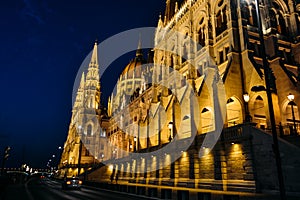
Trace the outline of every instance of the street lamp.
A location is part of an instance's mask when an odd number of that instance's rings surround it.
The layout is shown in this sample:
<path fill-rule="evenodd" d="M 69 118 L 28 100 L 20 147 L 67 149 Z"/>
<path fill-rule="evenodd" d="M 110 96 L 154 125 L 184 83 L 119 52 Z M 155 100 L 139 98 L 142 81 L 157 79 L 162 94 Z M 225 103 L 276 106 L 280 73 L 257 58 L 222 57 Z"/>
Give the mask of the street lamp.
<path fill-rule="evenodd" d="M 250 97 L 248 93 L 244 93 L 246 94 L 243 94 L 243 98 L 245 102 L 245 122 L 251 122 L 251 117 L 249 111 L 248 103 L 250 99 Z"/>
<path fill-rule="evenodd" d="M 5 163 L 9 156 L 9 153 L 11 149 L 9 146 L 5 148 L 4 153 L 2 160 L 2 161 L 1 175 L 4 173 L 4 171 Z"/>
<path fill-rule="evenodd" d="M 267 98 L 268 102 L 268 107 L 271 126 L 272 130 L 273 144 L 274 153 L 276 162 L 277 173 L 278 177 L 279 188 L 281 199 L 281 200 L 285 200 L 286 198 L 284 182 L 282 171 L 281 161 L 279 149 L 278 138 L 276 130 L 276 124 L 274 112 L 273 107 L 272 94 L 271 89 L 276 89 L 271 87 L 272 75 L 272 73 L 267 58 L 265 46 L 264 36 L 262 28 L 261 14 L 260 13 L 259 0 L 255 0 L 255 4 L 258 29 L 259 35 L 260 45 L 261 55 L 263 62 L 263 66 L 265 81 Z"/>
<path fill-rule="evenodd" d="M 294 100 L 295 96 L 293 94 L 289 93 L 289 95 L 287 97 L 290 102 L 289 105 L 291 105 L 292 114 L 292 118 L 294 127 L 294 131 L 293 129 L 295 135 L 297 135 L 297 130 L 295 117 L 294 108 L 294 103 L 295 105 Z"/>

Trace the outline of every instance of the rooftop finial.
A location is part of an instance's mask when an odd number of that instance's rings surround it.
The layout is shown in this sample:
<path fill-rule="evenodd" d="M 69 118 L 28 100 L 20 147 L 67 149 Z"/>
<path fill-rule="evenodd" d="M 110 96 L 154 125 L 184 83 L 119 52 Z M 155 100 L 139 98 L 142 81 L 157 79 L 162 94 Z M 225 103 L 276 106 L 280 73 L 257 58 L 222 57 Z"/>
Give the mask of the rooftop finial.
<path fill-rule="evenodd" d="M 160 12 L 158 23 L 158 28 L 164 27 L 163 26 L 162 16 Z"/>
<path fill-rule="evenodd" d="M 179 12 L 178 11 L 178 2 L 176 0 L 175 7 L 175 13 Z"/>
<path fill-rule="evenodd" d="M 97 50 L 98 46 L 97 48 L 98 45 L 97 40 L 96 38 L 93 50 L 91 59 L 91 63 L 89 64 L 93 64 L 98 65 L 98 54 Z"/>

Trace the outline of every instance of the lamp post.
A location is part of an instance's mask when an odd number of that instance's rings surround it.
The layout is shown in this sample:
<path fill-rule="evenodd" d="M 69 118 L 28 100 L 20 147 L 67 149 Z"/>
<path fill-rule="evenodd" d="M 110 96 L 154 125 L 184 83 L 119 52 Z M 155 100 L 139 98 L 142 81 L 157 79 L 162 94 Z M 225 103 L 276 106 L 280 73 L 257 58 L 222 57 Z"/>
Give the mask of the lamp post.
<path fill-rule="evenodd" d="M 62 157 L 62 151 L 63 149 L 60 145 L 58 148 L 57 164 L 57 168 L 59 171 L 60 168 L 60 166 L 61 162 L 60 164 Z"/>
<path fill-rule="evenodd" d="M 103 162 L 104 156 L 103 152 L 101 155 L 101 162 Z"/>
<path fill-rule="evenodd" d="M 173 122 L 169 122 L 168 126 L 169 130 L 169 142 L 171 142 L 174 136 L 173 133 Z"/>
<path fill-rule="evenodd" d="M 295 98 L 293 94 L 289 93 L 289 95 L 287 97 L 290 102 L 289 104 L 291 105 L 292 114 L 292 118 L 294 127 L 294 131 L 293 129 L 295 135 L 297 135 L 297 130 L 295 117 L 294 108 L 294 98 Z"/>
<path fill-rule="evenodd" d="M 285 200 L 286 199 L 284 182 L 283 178 L 281 162 L 280 154 L 279 150 L 278 139 L 276 131 L 276 125 L 273 107 L 273 105 L 271 87 L 271 76 L 272 76 L 270 67 L 267 59 L 265 47 L 264 36 L 262 29 L 262 24 L 259 5 L 259 0 L 255 0 L 255 3 L 258 28 L 260 43 L 261 55 L 263 62 L 263 66 L 265 81 L 267 98 L 268 102 L 268 107 L 270 119 L 272 133 L 273 141 L 273 147 L 276 163 L 276 164 L 279 186 L 281 200 Z"/>
<path fill-rule="evenodd" d="M 81 164 L 82 150 L 83 145 L 81 139 L 80 140 L 79 145 L 79 149 L 78 164 L 78 177 L 80 174 L 81 168 Z"/>
<path fill-rule="evenodd" d="M 2 160 L 1 173 L 2 176 L 4 173 L 4 171 L 5 163 L 9 156 L 9 152 L 11 149 L 9 146 L 5 148 L 4 153 Z"/>
<path fill-rule="evenodd" d="M 129 151 L 132 151 L 133 147 L 132 142 L 133 141 L 129 140 Z"/>
<path fill-rule="evenodd" d="M 134 140 L 134 151 L 138 150 L 137 149 L 137 137 L 135 135 Z"/>
<path fill-rule="evenodd" d="M 245 102 L 245 122 L 251 122 L 251 117 L 249 111 L 248 103 L 250 99 L 250 97 L 248 93 L 245 93 L 243 96 L 243 98 Z"/>

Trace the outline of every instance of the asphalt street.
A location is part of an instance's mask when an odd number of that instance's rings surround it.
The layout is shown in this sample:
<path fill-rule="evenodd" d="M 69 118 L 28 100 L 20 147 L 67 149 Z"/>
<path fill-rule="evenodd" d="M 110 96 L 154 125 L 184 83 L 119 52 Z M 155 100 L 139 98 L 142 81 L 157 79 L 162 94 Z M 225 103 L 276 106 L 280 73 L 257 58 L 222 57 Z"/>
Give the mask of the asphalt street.
<path fill-rule="evenodd" d="M 38 178 L 32 178 L 24 184 L 19 184 L 11 185 L 7 187 L 4 195 L 2 195 L 2 200 L 100 200 L 124 200 L 129 199 L 131 200 L 146 199 L 146 198 L 129 194 L 110 191 L 86 186 L 82 186 L 80 190 L 76 189 L 72 190 L 63 190 L 60 182 L 46 178 L 42 179 Z"/>

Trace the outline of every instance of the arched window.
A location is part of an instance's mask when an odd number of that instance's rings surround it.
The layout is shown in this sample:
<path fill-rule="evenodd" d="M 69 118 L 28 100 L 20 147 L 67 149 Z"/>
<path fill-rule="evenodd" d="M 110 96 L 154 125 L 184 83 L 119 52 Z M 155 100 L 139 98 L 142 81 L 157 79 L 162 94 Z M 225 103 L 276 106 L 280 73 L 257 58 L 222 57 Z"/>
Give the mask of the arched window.
<path fill-rule="evenodd" d="M 270 23 L 271 27 L 276 29 L 277 30 L 278 30 L 277 23 L 276 14 L 273 9 L 270 9 L 269 11 Z"/>
<path fill-rule="evenodd" d="M 92 126 L 90 123 L 87 127 L 87 136 L 92 136 L 93 134 L 92 130 L 93 132 L 92 127 Z"/>
<path fill-rule="evenodd" d="M 299 123 L 300 118 L 299 113 L 299 109 L 297 105 L 294 101 L 290 101 L 292 102 L 289 102 L 286 108 L 285 116 L 286 118 L 287 124 L 293 126 L 294 122 L 295 119 L 296 123 Z"/>
<path fill-rule="evenodd" d="M 217 36 L 224 32 L 227 28 L 227 21 L 226 10 L 226 6 L 225 6 L 217 12 L 216 17 L 216 36 Z"/>
<path fill-rule="evenodd" d="M 232 97 L 228 99 L 227 104 L 227 115 L 228 127 L 237 125 L 238 124 L 242 123 L 242 109 L 241 105 L 237 99 L 233 97 Z"/>
<path fill-rule="evenodd" d="M 205 36 L 205 32 L 206 26 L 204 24 L 204 17 L 202 17 L 199 22 L 199 27 L 200 25 L 198 32 L 198 43 L 202 46 L 198 47 L 200 48 L 199 50 L 203 47 L 205 46 L 205 38 L 206 40 Z"/>
<path fill-rule="evenodd" d="M 254 122 L 256 122 L 258 127 L 264 129 L 265 129 L 267 125 L 266 122 L 266 116 L 264 102 L 261 96 L 259 96 L 255 99 L 252 111 L 254 115 Z"/>
<path fill-rule="evenodd" d="M 283 35 L 287 35 L 288 33 L 288 32 L 285 21 L 284 16 L 283 18 L 282 14 L 279 14 L 279 21 L 278 32 Z"/>
<path fill-rule="evenodd" d="M 212 110 L 209 108 L 204 108 L 201 113 L 201 121 L 202 133 L 206 133 L 214 130 L 214 125 L 213 120 L 214 122 Z"/>
<path fill-rule="evenodd" d="M 170 57 L 170 68 L 174 68 L 174 58 L 172 54 Z M 169 69 L 169 73 L 171 73 L 171 69 Z"/>
<path fill-rule="evenodd" d="M 188 45 L 184 44 L 182 50 L 182 63 L 184 63 L 188 58 L 188 51 L 187 46 Z"/>
<path fill-rule="evenodd" d="M 258 22 L 256 10 L 256 6 L 253 4 L 251 4 L 251 15 L 249 19 L 250 25 L 257 27 L 258 26 Z"/>
<path fill-rule="evenodd" d="M 200 28 L 198 32 L 198 43 L 202 46 L 198 47 L 201 48 L 205 46 L 205 26 L 204 26 Z"/>
<path fill-rule="evenodd" d="M 247 3 L 243 1 L 240 3 L 242 4 L 241 7 L 242 8 L 241 11 L 242 11 L 241 14 L 243 19 L 245 19 L 249 20 L 250 15 L 249 11 L 249 7 Z"/>
<path fill-rule="evenodd" d="M 284 7 L 285 7 L 283 2 L 283 5 L 282 5 L 275 2 L 272 2 L 272 5 L 273 9 L 271 10 L 269 10 L 270 21 L 271 25 L 273 28 L 277 28 L 277 32 L 282 35 L 288 35 L 289 33 L 289 32 L 285 17 L 284 16 L 286 13 L 287 12 Z"/>

